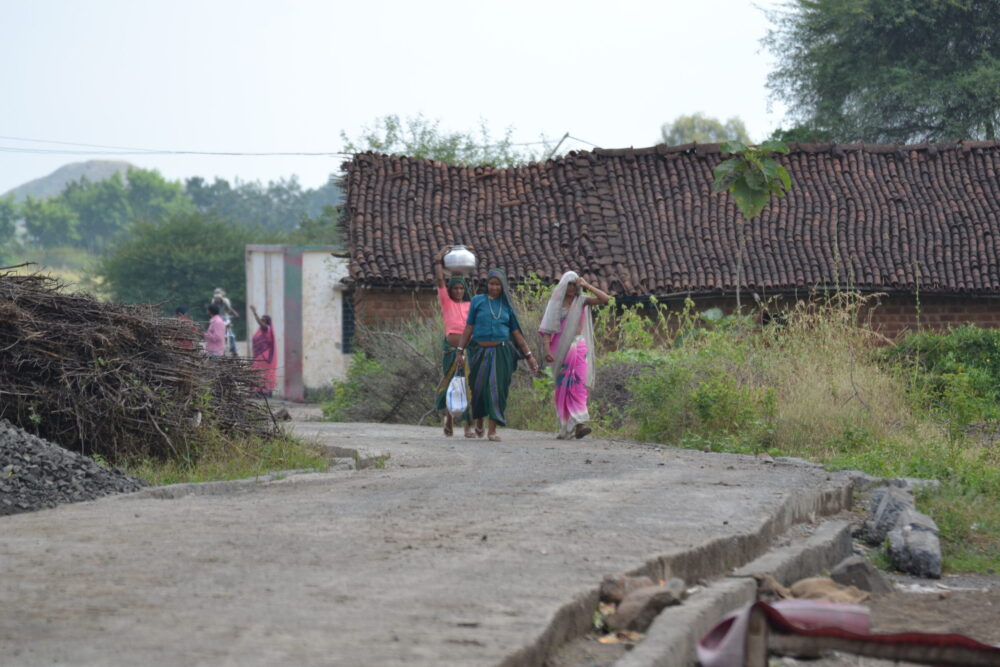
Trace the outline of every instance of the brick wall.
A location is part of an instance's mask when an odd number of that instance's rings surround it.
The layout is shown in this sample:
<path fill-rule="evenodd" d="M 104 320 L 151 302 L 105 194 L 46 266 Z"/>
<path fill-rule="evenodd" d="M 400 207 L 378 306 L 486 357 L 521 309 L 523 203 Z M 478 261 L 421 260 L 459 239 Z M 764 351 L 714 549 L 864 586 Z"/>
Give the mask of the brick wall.
<path fill-rule="evenodd" d="M 440 316 L 436 289 L 427 288 L 417 289 L 408 289 L 358 288 L 354 290 L 355 320 L 358 324 L 369 327 L 375 327 L 380 324 L 420 316 Z"/>
<path fill-rule="evenodd" d="M 941 330 L 971 322 L 986 328 L 1000 328 L 1000 298 L 978 297 L 934 297 L 922 296 L 918 302 L 915 295 L 880 296 L 869 311 L 862 312 L 862 318 L 870 317 L 872 327 L 888 338 L 896 340 L 911 332 L 922 329 Z M 706 297 L 695 299 L 696 307 L 699 311 L 714 307 L 720 308 L 728 314 L 735 311 L 735 299 L 723 297 Z M 768 301 L 772 313 L 777 314 L 790 307 L 795 300 L 792 296 Z M 744 309 L 748 303 L 753 304 L 753 296 L 743 297 Z M 682 308 L 682 302 L 669 302 L 672 308 Z"/>
<path fill-rule="evenodd" d="M 872 313 L 873 326 L 890 339 L 897 339 L 909 332 L 921 329 L 942 330 L 954 325 L 959 325 L 972 322 L 982 327 L 995 328 L 1000 327 L 1000 299 L 994 298 L 948 297 L 921 297 L 918 305 L 915 297 L 892 296 L 882 298 L 880 304 Z"/>
<path fill-rule="evenodd" d="M 916 296 L 882 296 L 871 313 L 871 322 L 876 329 L 892 340 L 921 328 L 939 330 L 955 325 L 973 322 L 982 327 L 1000 328 L 1000 298 L 976 297 L 943 297 L 921 296 L 918 308 Z M 435 317 L 439 315 L 436 290 L 428 288 L 416 289 L 355 289 L 355 317 L 358 322 L 370 327 L 389 321 L 411 318 L 418 314 Z M 727 313 L 735 311 L 735 299 L 728 297 L 701 297 L 694 300 L 699 311 L 717 306 Z M 774 301 L 772 312 L 779 312 L 793 302 L 792 296 Z M 671 309 L 682 308 L 682 301 L 672 300 L 666 302 Z M 748 294 L 743 298 L 744 308 L 753 303 L 752 295 Z"/>

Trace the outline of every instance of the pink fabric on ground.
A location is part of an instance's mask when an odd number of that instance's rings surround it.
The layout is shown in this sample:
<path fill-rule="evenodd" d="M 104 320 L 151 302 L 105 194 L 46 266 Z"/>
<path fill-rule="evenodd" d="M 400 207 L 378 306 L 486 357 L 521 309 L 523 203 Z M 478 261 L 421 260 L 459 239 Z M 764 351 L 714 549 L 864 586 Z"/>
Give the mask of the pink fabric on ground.
<path fill-rule="evenodd" d="M 218 315 L 213 315 L 209 323 L 208 328 L 205 334 L 205 353 L 212 356 L 223 356 L 225 351 L 226 329 L 225 321 Z"/>
<path fill-rule="evenodd" d="M 456 302 L 451 298 L 448 288 L 442 287 L 438 287 L 438 294 L 446 335 L 455 333 L 460 334 L 464 332 L 468 315 L 470 305 L 470 301 Z"/>
<path fill-rule="evenodd" d="M 567 352 L 561 369 L 554 369 L 555 390 L 554 397 L 556 410 L 560 423 L 559 437 L 570 437 L 577 424 L 583 424 L 590 421 L 587 405 L 588 391 L 585 383 L 587 375 L 587 341 L 579 335 Z M 550 352 L 554 357 L 562 334 L 553 334 L 550 345 Z"/>

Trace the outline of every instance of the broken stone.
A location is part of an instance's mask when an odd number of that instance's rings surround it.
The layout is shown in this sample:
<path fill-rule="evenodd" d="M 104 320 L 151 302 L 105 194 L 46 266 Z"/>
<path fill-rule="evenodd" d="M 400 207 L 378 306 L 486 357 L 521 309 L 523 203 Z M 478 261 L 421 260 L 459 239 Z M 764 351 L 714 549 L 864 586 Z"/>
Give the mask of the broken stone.
<path fill-rule="evenodd" d="M 941 578 L 941 552 L 936 523 L 929 517 L 910 508 L 900 516 L 900 520 L 896 528 L 889 532 L 889 556 L 893 566 L 904 572 L 927 578 Z"/>
<path fill-rule="evenodd" d="M 0 515 L 4 515 L 52 507 L 64 503 L 91 500 L 107 494 L 139 490 L 147 484 L 143 481 L 129 476 L 118 470 L 103 468 L 87 457 L 70 451 L 30 434 L 7 421 L 0 419 L 0 468 L 4 485 L 0 489 Z M 32 462 L 32 465 L 20 465 L 19 462 Z"/>
<path fill-rule="evenodd" d="M 844 559 L 834 567 L 831 573 L 831 578 L 839 584 L 846 586 L 853 586 L 863 591 L 867 591 L 876 596 L 887 594 L 893 592 L 893 587 L 886 579 L 874 566 L 870 561 L 862 556 L 854 555 Z"/>
<path fill-rule="evenodd" d="M 635 577 L 622 574 L 615 575 L 606 575 L 603 580 L 600 586 L 600 601 L 607 602 L 620 603 L 627 595 L 633 591 L 644 587 L 655 586 L 656 584 L 650 577 L 644 576 Z"/>
<path fill-rule="evenodd" d="M 627 595 L 618 606 L 617 610 L 604 621 L 611 631 L 634 630 L 642 633 L 647 629 L 654 619 L 665 607 L 678 604 L 682 601 L 686 588 L 683 580 L 676 578 L 671 578 L 662 585 L 647 586 L 634 590 Z"/>
<path fill-rule="evenodd" d="M 878 489 L 872 494 L 870 517 L 865 521 L 863 533 L 864 540 L 871 546 L 877 546 L 882 544 L 891 530 L 897 526 L 900 514 L 905 510 L 914 507 L 913 496 L 907 491 L 899 487 L 891 486 Z"/>

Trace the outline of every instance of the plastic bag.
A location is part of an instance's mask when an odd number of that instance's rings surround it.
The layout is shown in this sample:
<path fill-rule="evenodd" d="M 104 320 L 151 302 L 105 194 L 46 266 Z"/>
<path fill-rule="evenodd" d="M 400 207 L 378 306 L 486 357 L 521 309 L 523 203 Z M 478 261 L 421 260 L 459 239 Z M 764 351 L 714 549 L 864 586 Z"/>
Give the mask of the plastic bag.
<path fill-rule="evenodd" d="M 459 420 L 463 418 L 465 412 L 467 411 L 469 402 L 468 397 L 468 387 L 466 378 L 464 374 L 456 372 L 449 384 L 446 395 L 446 405 L 448 412 L 452 415 L 453 419 Z"/>

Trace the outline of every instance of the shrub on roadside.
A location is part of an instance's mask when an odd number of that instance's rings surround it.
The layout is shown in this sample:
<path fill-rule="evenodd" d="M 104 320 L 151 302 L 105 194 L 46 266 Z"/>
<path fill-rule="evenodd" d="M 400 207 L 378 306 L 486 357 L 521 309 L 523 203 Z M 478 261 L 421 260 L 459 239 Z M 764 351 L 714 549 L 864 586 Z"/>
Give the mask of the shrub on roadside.
<path fill-rule="evenodd" d="M 440 379 L 441 331 L 440 321 L 428 317 L 406 322 L 382 325 L 378 328 L 358 327 L 358 351 L 354 354 L 346 380 L 333 384 L 333 398 L 323 404 L 324 416 L 335 421 L 384 422 L 417 424 L 432 416 L 437 385 Z"/>
<path fill-rule="evenodd" d="M 885 363 L 903 368 L 906 372 L 912 397 L 921 405 L 929 409 L 946 424 L 953 438 L 959 436 L 974 422 L 1000 420 L 1000 330 L 979 328 L 974 324 L 968 324 L 943 332 L 919 332 L 911 334 L 898 344 L 883 351 L 881 357 Z"/>

